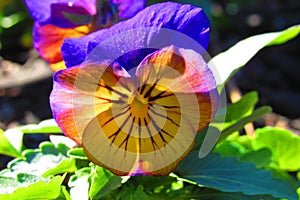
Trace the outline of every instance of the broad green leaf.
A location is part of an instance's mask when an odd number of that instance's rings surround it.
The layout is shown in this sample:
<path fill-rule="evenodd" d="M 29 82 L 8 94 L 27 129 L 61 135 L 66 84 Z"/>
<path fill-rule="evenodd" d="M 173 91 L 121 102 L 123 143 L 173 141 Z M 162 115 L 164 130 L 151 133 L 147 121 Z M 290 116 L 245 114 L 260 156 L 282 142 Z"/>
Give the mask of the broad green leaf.
<path fill-rule="evenodd" d="M 300 146 L 300 137 L 294 134 L 287 130 L 271 127 L 266 127 L 261 129 L 257 129 L 255 132 L 255 137 L 252 141 L 253 148 L 256 149 L 265 148 L 269 148 L 272 152 L 272 160 L 277 163 L 280 169 L 291 171 L 296 171 L 300 169 L 300 156 L 299 152 Z"/>
<path fill-rule="evenodd" d="M 214 152 L 216 152 L 220 154 L 224 157 L 228 156 L 232 156 L 241 157 L 247 150 L 246 148 L 236 142 L 227 140 L 226 140 L 216 145 L 215 149 L 214 147 Z"/>
<path fill-rule="evenodd" d="M 68 158 L 66 154 L 69 148 L 62 144 L 61 144 L 56 147 L 50 142 L 44 142 L 40 144 L 40 149 L 32 150 L 25 150 L 23 153 L 23 158 L 16 159 L 10 162 L 8 166 L 10 170 L 16 173 L 24 173 L 33 174 L 38 176 L 42 176 L 46 177 L 50 175 L 54 175 L 66 172 L 73 172 L 77 170 L 76 164 L 74 158 Z"/>
<path fill-rule="evenodd" d="M 249 149 L 247 148 L 235 141 L 225 140 L 215 146 L 214 151 L 220 154 L 224 157 L 229 156 L 234 156 L 239 158 L 239 160 L 248 162 L 253 163 L 255 164 L 257 168 L 261 168 L 267 166 L 271 163 L 271 159 L 272 153 L 269 149 L 265 148 L 264 148 L 257 150 Z"/>
<path fill-rule="evenodd" d="M 218 154 L 212 153 L 201 159 L 198 158 L 198 151 L 192 151 L 185 160 L 182 161 L 175 171 L 182 177 L 195 182 L 199 185 L 217 189 L 226 192 L 241 192 L 247 195 L 271 195 L 276 198 L 298 199 L 294 188 L 286 182 L 282 180 L 273 177 L 271 171 L 264 170 L 255 168 L 255 165 L 247 162 L 240 162 L 234 157 L 222 157 Z"/>
<path fill-rule="evenodd" d="M 271 159 L 272 153 L 269 149 L 265 148 L 261 148 L 263 149 L 255 150 L 257 151 L 251 150 L 240 157 L 240 160 L 243 161 L 250 162 L 255 164 L 257 168 L 260 168 L 268 166 L 271 162 Z"/>
<path fill-rule="evenodd" d="M 15 148 L 9 141 L 6 137 L 3 131 L 1 129 L 0 132 L 0 154 L 9 155 L 7 156 L 16 157 L 21 157 L 21 153 L 16 149 Z"/>
<path fill-rule="evenodd" d="M 235 45 L 226 51 L 219 54 L 210 60 L 208 64 L 214 73 L 215 77 L 220 77 L 216 80 L 218 85 L 224 85 L 227 81 L 239 68 L 243 66 L 261 49 L 266 46 L 281 44 L 286 42 L 292 39 L 297 36 L 300 32 L 300 25 L 296 25 L 285 30 L 278 32 L 266 33 L 258 35 L 253 36 L 245 39 L 239 42 Z"/>
<path fill-rule="evenodd" d="M 91 175 L 91 184 L 89 192 L 89 197 L 92 199 L 98 199 L 104 196 L 110 192 L 121 186 L 122 180 L 122 178 L 113 174 L 109 171 L 101 167 L 97 166 L 96 166 L 93 173 Z"/>
<path fill-rule="evenodd" d="M 37 125 L 35 124 L 31 124 L 23 126 L 18 127 L 17 129 L 22 131 L 24 133 L 58 133 L 62 133 L 62 131 L 58 126 L 54 119 L 49 119 L 41 122 Z"/>
<path fill-rule="evenodd" d="M 38 199 L 53 200 L 58 198 L 60 194 L 61 190 L 61 185 L 65 177 L 66 176 L 57 176 L 53 178 L 48 182 L 43 181 L 39 181 L 31 184 L 26 187 L 20 187 L 15 190 L 10 194 L 2 194 L 0 195 L 0 199 L 10 200 L 23 199 Z"/>

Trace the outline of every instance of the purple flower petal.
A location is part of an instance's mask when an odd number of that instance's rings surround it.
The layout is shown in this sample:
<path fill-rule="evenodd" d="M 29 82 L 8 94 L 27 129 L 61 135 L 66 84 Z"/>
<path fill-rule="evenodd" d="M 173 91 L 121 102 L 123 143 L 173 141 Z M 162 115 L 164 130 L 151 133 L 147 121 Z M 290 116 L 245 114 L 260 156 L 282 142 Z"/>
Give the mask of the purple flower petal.
<path fill-rule="evenodd" d="M 139 63 L 144 56 L 150 52 L 166 46 L 173 45 L 183 48 L 192 49 L 199 53 L 203 53 L 203 50 L 207 48 L 209 40 L 209 22 L 202 9 L 191 5 L 183 5 L 178 3 L 169 2 L 151 5 L 129 20 L 121 22 L 108 29 L 104 29 L 91 34 L 88 36 L 76 39 L 66 39 L 62 47 L 62 54 L 67 67 L 71 67 L 82 63 L 86 58 L 94 61 L 104 59 L 115 59 L 119 57 L 118 61 L 127 70 L 135 66 L 131 65 L 132 57 L 136 58 L 136 63 Z M 203 47 L 202 51 L 199 47 L 199 43 Z M 147 49 L 146 53 L 143 49 Z M 86 57 L 91 53 L 88 58 Z"/>
<path fill-rule="evenodd" d="M 96 14 L 96 0 L 37 0 L 24 0 L 27 6 L 31 15 L 35 21 L 38 21 L 41 25 L 48 24 L 52 24 L 61 27 L 68 28 L 84 24 L 86 24 L 90 17 L 91 16 Z"/>
<path fill-rule="evenodd" d="M 124 19 L 125 18 L 130 18 L 137 14 L 138 12 L 142 10 L 145 6 L 146 1 L 144 0 L 112 0 L 112 4 L 113 3 L 118 5 L 119 17 Z"/>

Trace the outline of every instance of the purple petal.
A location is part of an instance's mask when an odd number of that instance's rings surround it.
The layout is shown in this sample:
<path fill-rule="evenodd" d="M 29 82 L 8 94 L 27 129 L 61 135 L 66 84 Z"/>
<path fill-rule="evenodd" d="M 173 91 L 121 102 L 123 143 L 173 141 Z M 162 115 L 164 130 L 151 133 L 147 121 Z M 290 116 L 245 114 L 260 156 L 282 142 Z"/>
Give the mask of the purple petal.
<path fill-rule="evenodd" d="M 113 3 L 118 5 L 119 17 L 124 19 L 133 17 L 135 15 L 145 7 L 146 0 L 112 0 L 112 4 Z"/>
<path fill-rule="evenodd" d="M 41 25 L 48 24 L 52 24 L 60 27 L 69 28 L 80 25 L 85 24 L 89 21 L 90 17 L 91 16 L 96 14 L 96 0 L 24 0 L 27 6 L 31 15 L 35 21 L 38 21 Z"/>
<path fill-rule="evenodd" d="M 95 61 L 101 59 L 118 59 L 121 65 L 128 70 L 133 67 L 132 62 L 139 63 L 144 56 L 148 53 L 172 44 L 180 48 L 192 49 L 201 54 L 207 48 L 209 40 L 209 22 L 202 9 L 191 5 L 186 5 L 170 2 L 151 5 L 129 20 L 121 22 L 108 29 L 104 29 L 91 34 L 88 36 L 76 39 L 66 39 L 62 47 L 62 54 L 67 67 L 75 66 L 81 63 L 86 59 Z M 86 57 L 91 53 L 88 58 Z"/>

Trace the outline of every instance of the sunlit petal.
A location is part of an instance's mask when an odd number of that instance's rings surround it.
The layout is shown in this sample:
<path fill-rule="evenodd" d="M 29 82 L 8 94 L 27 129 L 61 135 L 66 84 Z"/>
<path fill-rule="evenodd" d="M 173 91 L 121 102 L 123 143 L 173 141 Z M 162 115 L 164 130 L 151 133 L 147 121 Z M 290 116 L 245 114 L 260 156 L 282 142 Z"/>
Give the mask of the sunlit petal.
<path fill-rule="evenodd" d="M 111 88 L 112 94 L 112 103 L 110 108 L 100 113 L 88 123 L 82 135 L 82 141 L 84 149 L 89 159 L 93 162 L 109 169 L 113 172 L 119 175 L 134 175 L 138 174 L 159 175 L 166 175 L 171 172 L 193 147 L 196 133 L 206 127 L 212 118 L 217 101 L 216 85 L 213 77 L 205 62 L 201 56 L 193 51 L 178 48 L 171 46 L 157 51 L 145 58 L 136 71 L 136 77 L 131 79 L 127 78 L 122 78 Z"/>
<path fill-rule="evenodd" d="M 112 95 L 111 89 L 116 83 L 120 77 L 128 77 L 128 74 L 121 67 L 116 64 L 113 64 L 109 62 L 103 62 L 100 64 L 86 64 L 81 66 L 75 67 L 57 72 L 54 76 L 54 83 L 53 90 L 50 97 L 50 102 L 54 117 L 65 134 L 76 141 L 77 143 L 81 143 L 81 137 L 86 125 L 96 116 L 100 113 L 110 108 L 114 98 Z"/>

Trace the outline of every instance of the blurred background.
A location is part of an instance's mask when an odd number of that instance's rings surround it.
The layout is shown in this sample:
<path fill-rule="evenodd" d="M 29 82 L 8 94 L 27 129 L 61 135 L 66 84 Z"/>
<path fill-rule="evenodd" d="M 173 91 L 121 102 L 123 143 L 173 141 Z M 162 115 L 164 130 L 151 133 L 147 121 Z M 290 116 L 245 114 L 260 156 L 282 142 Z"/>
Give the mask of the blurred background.
<path fill-rule="evenodd" d="M 31 31 L 33 22 L 22 0 L 0 0 L 0 128 L 5 130 L 23 124 L 37 123 L 41 120 L 52 117 L 48 99 L 52 86 L 52 73 L 45 62 L 41 60 L 36 52 L 32 47 L 32 40 Z M 300 53 L 300 37 L 297 38 L 283 45 L 263 49 L 240 71 L 235 76 L 230 84 L 243 93 L 254 90 L 258 91 L 260 99 L 259 105 L 272 105 L 274 112 L 255 124 L 259 126 L 270 125 L 288 128 L 298 134 L 300 130 Z M 255 0 L 249 1 L 227 0 L 177 0 L 177 2 L 194 4 L 203 8 L 211 21 L 211 42 L 208 51 L 212 57 L 218 53 L 225 50 L 244 38 L 261 33 L 281 30 L 300 23 L 300 0 Z M 157 0 L 149 0 L 148 5 L 163 1 Z M 233 88 L 229 87 L 229 91 Z"/>

